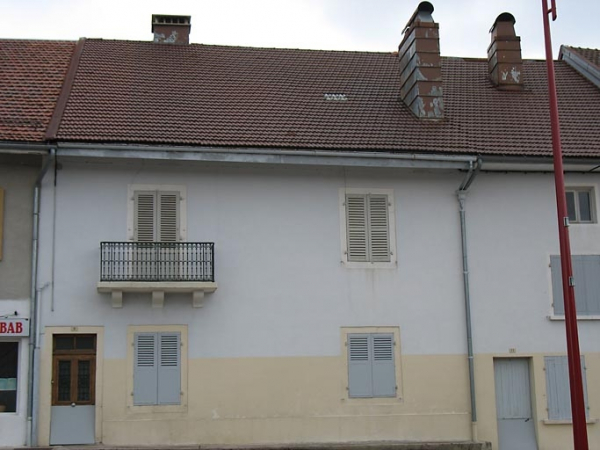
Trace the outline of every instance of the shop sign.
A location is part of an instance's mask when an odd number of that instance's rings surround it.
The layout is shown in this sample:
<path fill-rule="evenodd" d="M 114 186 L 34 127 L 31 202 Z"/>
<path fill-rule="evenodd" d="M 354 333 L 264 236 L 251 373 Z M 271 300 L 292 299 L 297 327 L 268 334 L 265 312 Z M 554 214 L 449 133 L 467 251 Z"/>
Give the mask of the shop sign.
<path fill-rule="evenodd" d="M 0 319 L 0 337 L 29 336 L 29 319 L 8 319 Z"/>

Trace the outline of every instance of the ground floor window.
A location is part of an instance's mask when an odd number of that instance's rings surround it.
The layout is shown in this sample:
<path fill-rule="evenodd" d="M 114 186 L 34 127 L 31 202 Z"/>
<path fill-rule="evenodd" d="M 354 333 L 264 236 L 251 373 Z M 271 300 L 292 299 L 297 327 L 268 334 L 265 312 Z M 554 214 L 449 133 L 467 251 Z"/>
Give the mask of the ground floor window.
<path fill-rule="evenodd" d="M 12 413 L 16 412 L 18 361 L 18 342 L 0 342 L 0 413 Z"/>

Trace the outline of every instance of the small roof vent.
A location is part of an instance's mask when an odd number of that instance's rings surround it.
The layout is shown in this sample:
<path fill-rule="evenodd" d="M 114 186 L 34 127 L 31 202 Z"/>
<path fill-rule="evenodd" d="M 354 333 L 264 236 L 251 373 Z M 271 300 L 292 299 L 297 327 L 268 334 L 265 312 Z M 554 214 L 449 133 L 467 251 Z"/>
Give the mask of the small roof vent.
<path fill-rule="evenodd" d="M 327 101 L 347 101 L 348 99 L 346 94 L 338 93 L 325 93 L 323 98 Z"/>

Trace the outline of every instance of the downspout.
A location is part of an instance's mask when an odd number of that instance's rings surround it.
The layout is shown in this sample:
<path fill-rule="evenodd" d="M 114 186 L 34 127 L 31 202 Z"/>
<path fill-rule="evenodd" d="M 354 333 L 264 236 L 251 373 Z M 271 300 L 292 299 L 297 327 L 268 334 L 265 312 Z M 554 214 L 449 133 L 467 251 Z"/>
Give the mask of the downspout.
<path fill-rule="evenodd" d="M 51 164 L 55 157 L 55 148 L 50 148 L 49 153 L 35 181 L 33 197 L 33 223 L 32 242 L 31 267 L 30 319 L 29 354 L 28 394 L 27 411 L 27 446 L 32 446 L 37 444 L 34 438 L 34 433 L 36 422 L 33 415 L 35 401 L 34 396 L 34 388 L 36 379 L 35 372 L 35 365 L 37 344 L 38 312 L 38 303 L 39 299 L 37 285 L 38 258 L 39 226 L 40 194 L 42 181 Z"/>
<path fill-rule="evenodd" d="M 466 212 L 465 204 L 468 190 L 478 173 L 482 164 L 481 158 L 478 158 L 475 164 L 471 163 L 470 168 L 462 183 L 456 192 L 459 206 L 462 253 L 463 277 L 464 298 L 466 319 L 466 329 L 468 361 L 471 413 L 471 437 L 474 442 L 478 440 L 476 399 L 474 365 L 471 312 L 469 276 L 467 243 Z"/>

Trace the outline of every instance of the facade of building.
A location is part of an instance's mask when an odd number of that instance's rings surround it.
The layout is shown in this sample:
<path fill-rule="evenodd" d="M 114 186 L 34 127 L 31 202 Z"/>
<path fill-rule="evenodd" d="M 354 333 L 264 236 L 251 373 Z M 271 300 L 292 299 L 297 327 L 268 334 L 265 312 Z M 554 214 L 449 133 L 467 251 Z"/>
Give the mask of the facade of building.
<path fill-rule="evenodd" d="M 572 445 L 563 308 L 557 256 L 559 252 L 544 61 L 522 61 L 514 17 L 504 12 L 493 25 L 487 59 L 441 58 L 432 5 L 423 1 L 409 21 L 397 54 L 223 47 L 189 44 L 190 17 L 153 16 L 154 43 L 81 39 L 75 46 L 62 90 L 45 131 L 49 168 L 42 180 L 37 288 L 39 348 L 32 440 L 39 445 L 87 444 L 124 445 L 223 445 L 381 441 L 490 441 L 494 448 L 564 449 Z M 591 448 L 600 440 L 600 327 L 600 226 L 598 222 L 600 178 L 600 89 L 565 62 L 556 63 L 582 358 Z"/>

